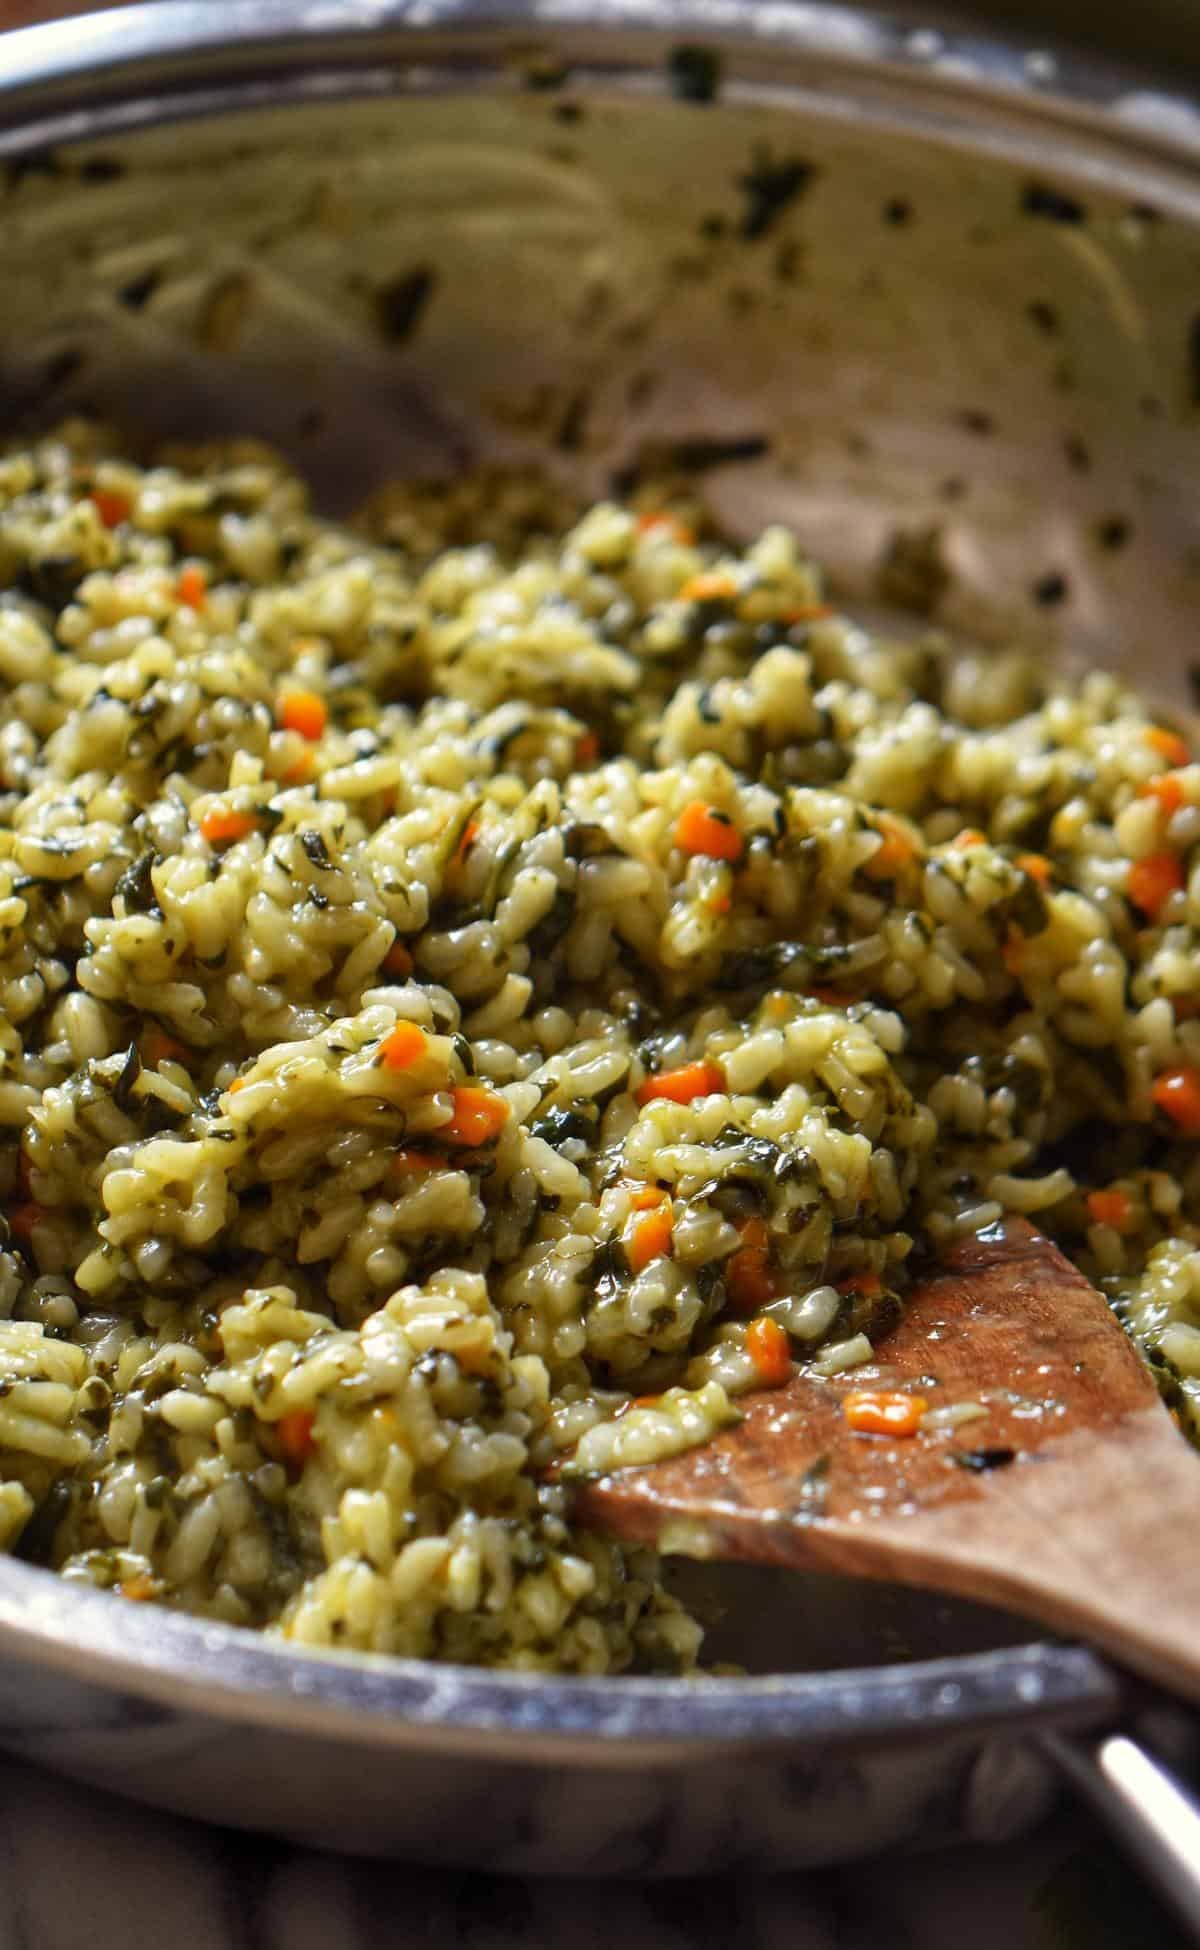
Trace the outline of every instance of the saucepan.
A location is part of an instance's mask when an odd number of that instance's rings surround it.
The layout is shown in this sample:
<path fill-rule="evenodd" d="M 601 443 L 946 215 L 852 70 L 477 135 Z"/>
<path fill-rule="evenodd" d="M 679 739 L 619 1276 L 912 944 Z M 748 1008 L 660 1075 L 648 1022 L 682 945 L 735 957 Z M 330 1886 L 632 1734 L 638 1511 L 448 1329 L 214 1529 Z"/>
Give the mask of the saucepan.
<path fill-rule="evenodd" d="M 1193 702 L 1200 564 L 1200 116 L 1168 76 L 853 8 L 734 0 L 226 0 L 134 8 L 14 34 L 0 46 L 0 421 L 14 434 L 87 410 L 166 436 L 242 432 L 274 441 L 307 471 L 327 512 L 344 514 L 393 477 L 444 479 L 472 465 L 535 466 L 590 498 L 664 471 L 687 477 L 734 533 L 789 521 L 855 604 L 989 645 L 1020 639 L 1068 661 L 1128 666 L 1184 707 Z M 743 1677 L 577 1680 L 293 1651 L 241 1631 L 121 1601 L 7 1560 L 0 1564 L 0 1743 L 111 1791 L 322 1846 L 532 1872 L 652 1873 L 825 1862 L 921 1840 L 1008 1836 L 1044 1810 L 1064 1767 L 1183 1874 L 1194 1819 L 1161 1764 L 1187 1764 L 1188 1724 L 1081 1646 L 1043 1642 L 1016 1619 L 903 1591 L 686 1564 L 673 1573 Z"/>

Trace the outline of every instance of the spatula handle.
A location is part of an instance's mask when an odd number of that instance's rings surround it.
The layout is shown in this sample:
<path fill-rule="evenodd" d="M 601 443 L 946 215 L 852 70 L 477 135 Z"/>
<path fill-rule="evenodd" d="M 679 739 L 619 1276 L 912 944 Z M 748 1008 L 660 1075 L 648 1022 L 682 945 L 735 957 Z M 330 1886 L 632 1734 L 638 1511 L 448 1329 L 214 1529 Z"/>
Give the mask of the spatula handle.
<path fill-rule="evenodd" d="M 1156 1891 L 1169 1903 L 1195 1943 L 1200 1944 L 1200 1804 L 1164 1763 L 1123 1732 L 1088 1738 L 1071 1738 L 1058 1733 L 1040 1735 L 1038 1745 L 1137 1859 Z"/>

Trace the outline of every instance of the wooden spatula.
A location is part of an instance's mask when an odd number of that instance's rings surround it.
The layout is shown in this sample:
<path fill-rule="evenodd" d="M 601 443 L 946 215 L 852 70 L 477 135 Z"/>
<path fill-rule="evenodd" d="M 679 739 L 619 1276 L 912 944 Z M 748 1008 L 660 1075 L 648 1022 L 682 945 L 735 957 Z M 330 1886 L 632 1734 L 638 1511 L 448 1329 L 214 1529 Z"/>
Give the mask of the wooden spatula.
<path fill-rule="evenodd" d="M 628 1540 L 700 1548 L 713 1557 L 837 1571 L 932 1588 L 1009 1607 L 1051 1627 L 1083 1636 L 1142 1673 L 1200 1700 L 1200 1460 L 1180 1435 L 1147 1372 L 1103 1298 L 1055 1248 L 1021 1219 L 957 1244 L 913 1295 L 898 1327 L 879 1347 L 877 1364 L 825 1381 L 800 1371 L 784 1386 L 743 1399 L 744 1420 L 690 1454 L 578 1484 L 573 1496 L 576 1520 Z M 870 1387 L 911 1391 L 933 1407 L 979 1402 L 987 1415 L 955 1428 L 927 1428 L 904 1438 L 854 1433 L 843 1409 L 847 1394 Z"/>

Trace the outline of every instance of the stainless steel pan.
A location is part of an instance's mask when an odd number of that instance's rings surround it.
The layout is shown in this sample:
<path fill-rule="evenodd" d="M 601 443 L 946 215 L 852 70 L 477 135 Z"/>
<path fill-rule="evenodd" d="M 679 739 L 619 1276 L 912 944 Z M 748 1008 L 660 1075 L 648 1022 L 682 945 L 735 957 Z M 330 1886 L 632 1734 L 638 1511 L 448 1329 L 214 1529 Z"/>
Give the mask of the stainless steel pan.
<path fill-rule="evenodd" d="M 258 431 L 294 454 L 335 511 L 397 473 L 443 474 L 474 460 L 535 461 L 590 496 L 665 464 L 694 475 L 734 529 L 791 520 L 853 598 L 996 643 L 1016 633 L 1061 656 L 1122 663 L 1187 702 L 1200 562 L 1200 117 L 1159 79 L 839 8 L 709 0 L 665 7 L 648 0 L 419 0 L 403 5 L 228 0 L 77 19 L 0 42 L 1 415 L 9 430 L 86 407 L 165 433 Z M 925 1837 L 1005 1835 L 1038 1813 L 1064 1765 L 1112 1804 L 1145 1803 L 1137 1751 L 1104 1732 L 1140 1713 L 1140 1699 L 1085 1649 L 1033 1643 L 1014 1621 L 908 1594 L 732 1573 L 699 1602 L 725 1606 L 724 1645 L 760 1676 L 697 1683 L 547 1679 L 291 1652 L 239 1632 L 140 1607 L 0 1562 L 0 1741 L 105 1788 L 323 1845 L 533 1871 L 648 1872 L 829 1861 Z M 1196 1854 L 1187 1808 L 1170 1805 L 1166 1852 Z"/>

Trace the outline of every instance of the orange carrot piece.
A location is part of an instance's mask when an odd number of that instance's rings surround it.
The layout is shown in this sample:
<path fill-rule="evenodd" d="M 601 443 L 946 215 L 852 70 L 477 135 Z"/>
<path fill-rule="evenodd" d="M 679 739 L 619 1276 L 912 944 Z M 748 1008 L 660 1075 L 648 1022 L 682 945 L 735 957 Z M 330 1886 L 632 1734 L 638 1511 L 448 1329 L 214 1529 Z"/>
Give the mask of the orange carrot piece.
<path fill-rule="evenodd" d="M 281 728 L 295 732 L 310 742 L 316 742 L 323 736 L 328 720 L 327 706 L 323 698 L 317 693 L 310 690 L 290 690 L 281 697 L 278 708 L 278 721 Z"/>
<path fill-rule="evenodd" d="M 703 603 L 734 602 L 738 593 L 738 586 L 734 576 L 730 572 L 710 571 L 697 574 L 685 582 L 679 592 L 679 599 L 686 602 Z"/>
<path fill-rule="evenodd" d="M 105 527 L 111 530 L 119 526 L 129 518 L 132 507 L 129 497 L 122 493 L 97 487 L 92 489 L 90 496 Z"/>
<path fill-rule="evenodd" d="M 646 1079 L 636 1093 L 636 1101 L 641 1107 L 659 1098 L 683 1105 L 701 1097 L 721 1093 L 725 1088 L 725 1080 L 722 1072 L 716 1064 L 705 1060 L 698 1060 L 669 1071 L 662 1072 Z"/>
<path fill-rule="evenodd" d="M 859 1294 L 869 1297 L 876 1297 L 883 1291 L 883 1285 L 880 1275 L 872 1269 L 862 1269 L 847 1276 L 837 1283 L 837 1290 L 844 1295 Z"/>
<path fill-rule="evenodd" d="M 436 1153 L 412 1148 L 400 1148 L 393 1155 L 389 1163 L 389 1170 L 394 1177 L 424 1174 L 447 1167 L 447 1158 Z"/>
<path fill-rule="evenodd" d="M 200 823 L 199 829 L 202 837 L 212 847 L 222 847 L 242 840 L 256 829 L 258 819 L 252 814 L 241 810 L 216 807 L 205 814 Z"/>
<path fill-rule="evenodd" d="M 670 1251 L 673 1228 L 673 1215 L 669 1202 L 663 1201 L 660 1205 L 632 1220 L 625 1231 L 623 1242 L 626 1255 L 631 1271 L 637 1275 L 655 1259 L 666 1256 Z"/>
<path fill-rule="evenodd" d="M 593 731 L 587 731 L 579 736 L 576 742 L 574 754 L 574 762 L 577 767 L 581 768 L 593 765 L 599 756 L 600 748 L 599 739 Z"/>
<path fill-rule="evenodd" d="M 156 1588 L 153 1579 L 145 1573 L 139 1573 L 133 1577 L 119 1582 L 116 1588 L 117 1594 L 131 1602 L 148 1602 L 154 1597 Z"/>
<path fill-rule="evenodd" d="M 914 859 L 916 851 L 913 839 L 901 823 L 887 814 L 879 814 L 876 826 L 882 837 L 882 844 L 875 854 L 865 863 L 863 870 L 870 878 L 891 879 Z"/>
<path fill-rule="evenodd" d="M 799 623 L 825 619 L 835 614 L 833 607 L 826 603 L 810 603 L 792 607 L 783 613 L 782 621 L 790 627 Z"/>
<path fill-rule="evenodd" d="M 854 999 L 835 987 L 822 985 L 814 985 L 805 992 L 814 999 L 830 1007 L 848 1007 Z"/>
<path fill-rule="evenodd" d="M 412 973 L 414 966 L 413 958 L 407 946 L 401 940 L 394 940 L 381 963 L 383 971 L 393 977 L 406 977 Z"/>
<path fill-rule="evenodd" d="M 1131 1215 L 1131 1202 L 1127 1194 L 1116 1188 L 1096 1190 L 1088 1194 L 1085 1201 L 1089 1214 L 1095 1223 L 1107 1225 L 1120 1232 L 1127 1226 Z"/>
<path fill-rule="evenodd" d="M 638 530 L 645 535 L 658 535 L 663 539 L 669 539 L 684 547 L 695 543 L 695 532 L 686 524 L 670 513 L 658 511 L 644 513 L 638 517 Z"/>
<path fill-rule="evenodd" d="M 1181 1065 L 1162 1072 L 1155 1079 L 1151 1088 L 1151 1096 L 1156 1106 L 1165 1113 L 1185 1136 L 1200 1136 L 1200 1069 L 1190 1065 Z"/>
<path fill-rule="evenodd" d="M 287 785 L 302 785 L 310 783 L 315 775 L 316 765 L 315 755 L 309 748 L 301 752 L 296 760 L 281 776 L 281 782 Z"/>
<path fill-rule="evenodd" d="M 1166 728 L 1154 726 L 1148 729 L 1145 735 L 1146 743 L 1173 768 L 1185 767 L 1190 761 L 1190 752 L 1186 741 L 1177 733 Z"/>
<path fill-rule="evenodd" d="M 454 856 L 454 863 L 460 866 L 464 864 L 472 846 L 477 838 L 480 830 L 479 823 L 472 819 L 467 822 L 457 846 Z"/>
<path fill-rule="evenodd" d="M 776 1296 L 776 1287 L 770 1261 L 768 1233 L 764 1221 L 753 1217 L 740 1228 L 741 1243 L 726 1262 L 725 1283 L 732 1310 L 739 1315 L 748 1316 L 761 1312 Z"/>
<path fill-rule="evenodd" d="M 189 1054 L 186 1047 L 157 1027 L 153 1027 L 147 1031 L 143 1047 L 143 1058 L 152 1068 L 156 1068 L 163 1062 L 169 1060 L 186 1064 Z"/>
<path fill-rule="evenodd" d="M 398 1072 L 411 1068 L 425 1056 L 428 1050 L 428 1036 L 417 1024 L 401 1020 L 381 1041 L 378 1048 L 378 1062 L 386 1069 Z"/>
<path fill-rule="evenodd" d="M 297 1409 L 285 1413 L 276 1424 L 277 1436 L 285 1459 L 290 1469 L 298 1473 L 315 1451 L 316 1443 L 314 1433 L 315 1415 L 312 1410 Z"/>
<path fill-rule="evenodd" d="M 1161 851 L 1143 857 L 1132 864 L 1129 872 L 1127 889 L 1129 898 L 1149 919 L 1154 920 L 1172 893 L 1181 890 L 1185 884 L 1185 877 L 1181 863 L 1174 853 Z"/>
<path fill-rule="evenodd" d="M 742 835 L 729 817 L 718 809 L 698 800 L 689 803 L 680 814 L 675 827 L 675 843 L 685 852 L 735 863 L 741 858 L 744 849 Z"/>
<path fill-rule="evenodd" d="M 1017 856 L 1014 863 L 1021 871 L 1031 878 L 1043 889 L 1050 885 L 1053 870 L 1051 862 L 1042 855 L 1033 853 L 1026 853 Z"/>
<path fill-rule="evenodd" d="M 746 1348 L 754 1364 L 760 1385 L 766 1387 L 780 1386 L 790 1378 L 792 1370 L 789 1340 L 785 1330 L 770 1316 L 760 1315 L 751 1322 L 746 1333 Z"/>
<path fill-rule="evenodd" d="M 852 1391 L 843 1400 L 843 1415 L 856 1433 L 910 1437 L 917 1433 L 929 1405 L 925 1398 L 892 1391 Z"/>
<path fill-rule="evenodd" d="M 509 1105 L 503 1097 L 485 1087 L 463 1084 L 452 1091 L 453 1109 L 451 1121 L 435 1134 L 446 1141 L 470 1147 L 481 1146 L 498 1136 L 509 1116 Z"/>
<path fill-rule="evenodd" d="M 176 594 L 180 603 L 198 612 L 205 607 L 208 591 L 207 581 L 204 572 L 198 566 L 190 564 L 182 569 L 176 582 Z"/>
<path fill-rule="evenodd" d="M 988 843 L 986 834 L 978 829 L 970 828 L 963 828 L 950 843 L 955 849 L 964 850 Z"/>
<path fill-rule="evenodd" d="M 1182 782 L 1174 771 L 1156 775 L 1141 785 L 1139 789 L 1139 797 L 1154 797 L 1158 802 L 1164 823 L 1170 820 L 1185 802 L 1186 794 Z"/>
<path fill-rule="evenodd" d="M 668 1196 L 666 1190 L 660 1187 L 646 1184 L 631 1188 L 629 1201 L 632 1211 L 645 1211 L 659 1206 Z"/>

